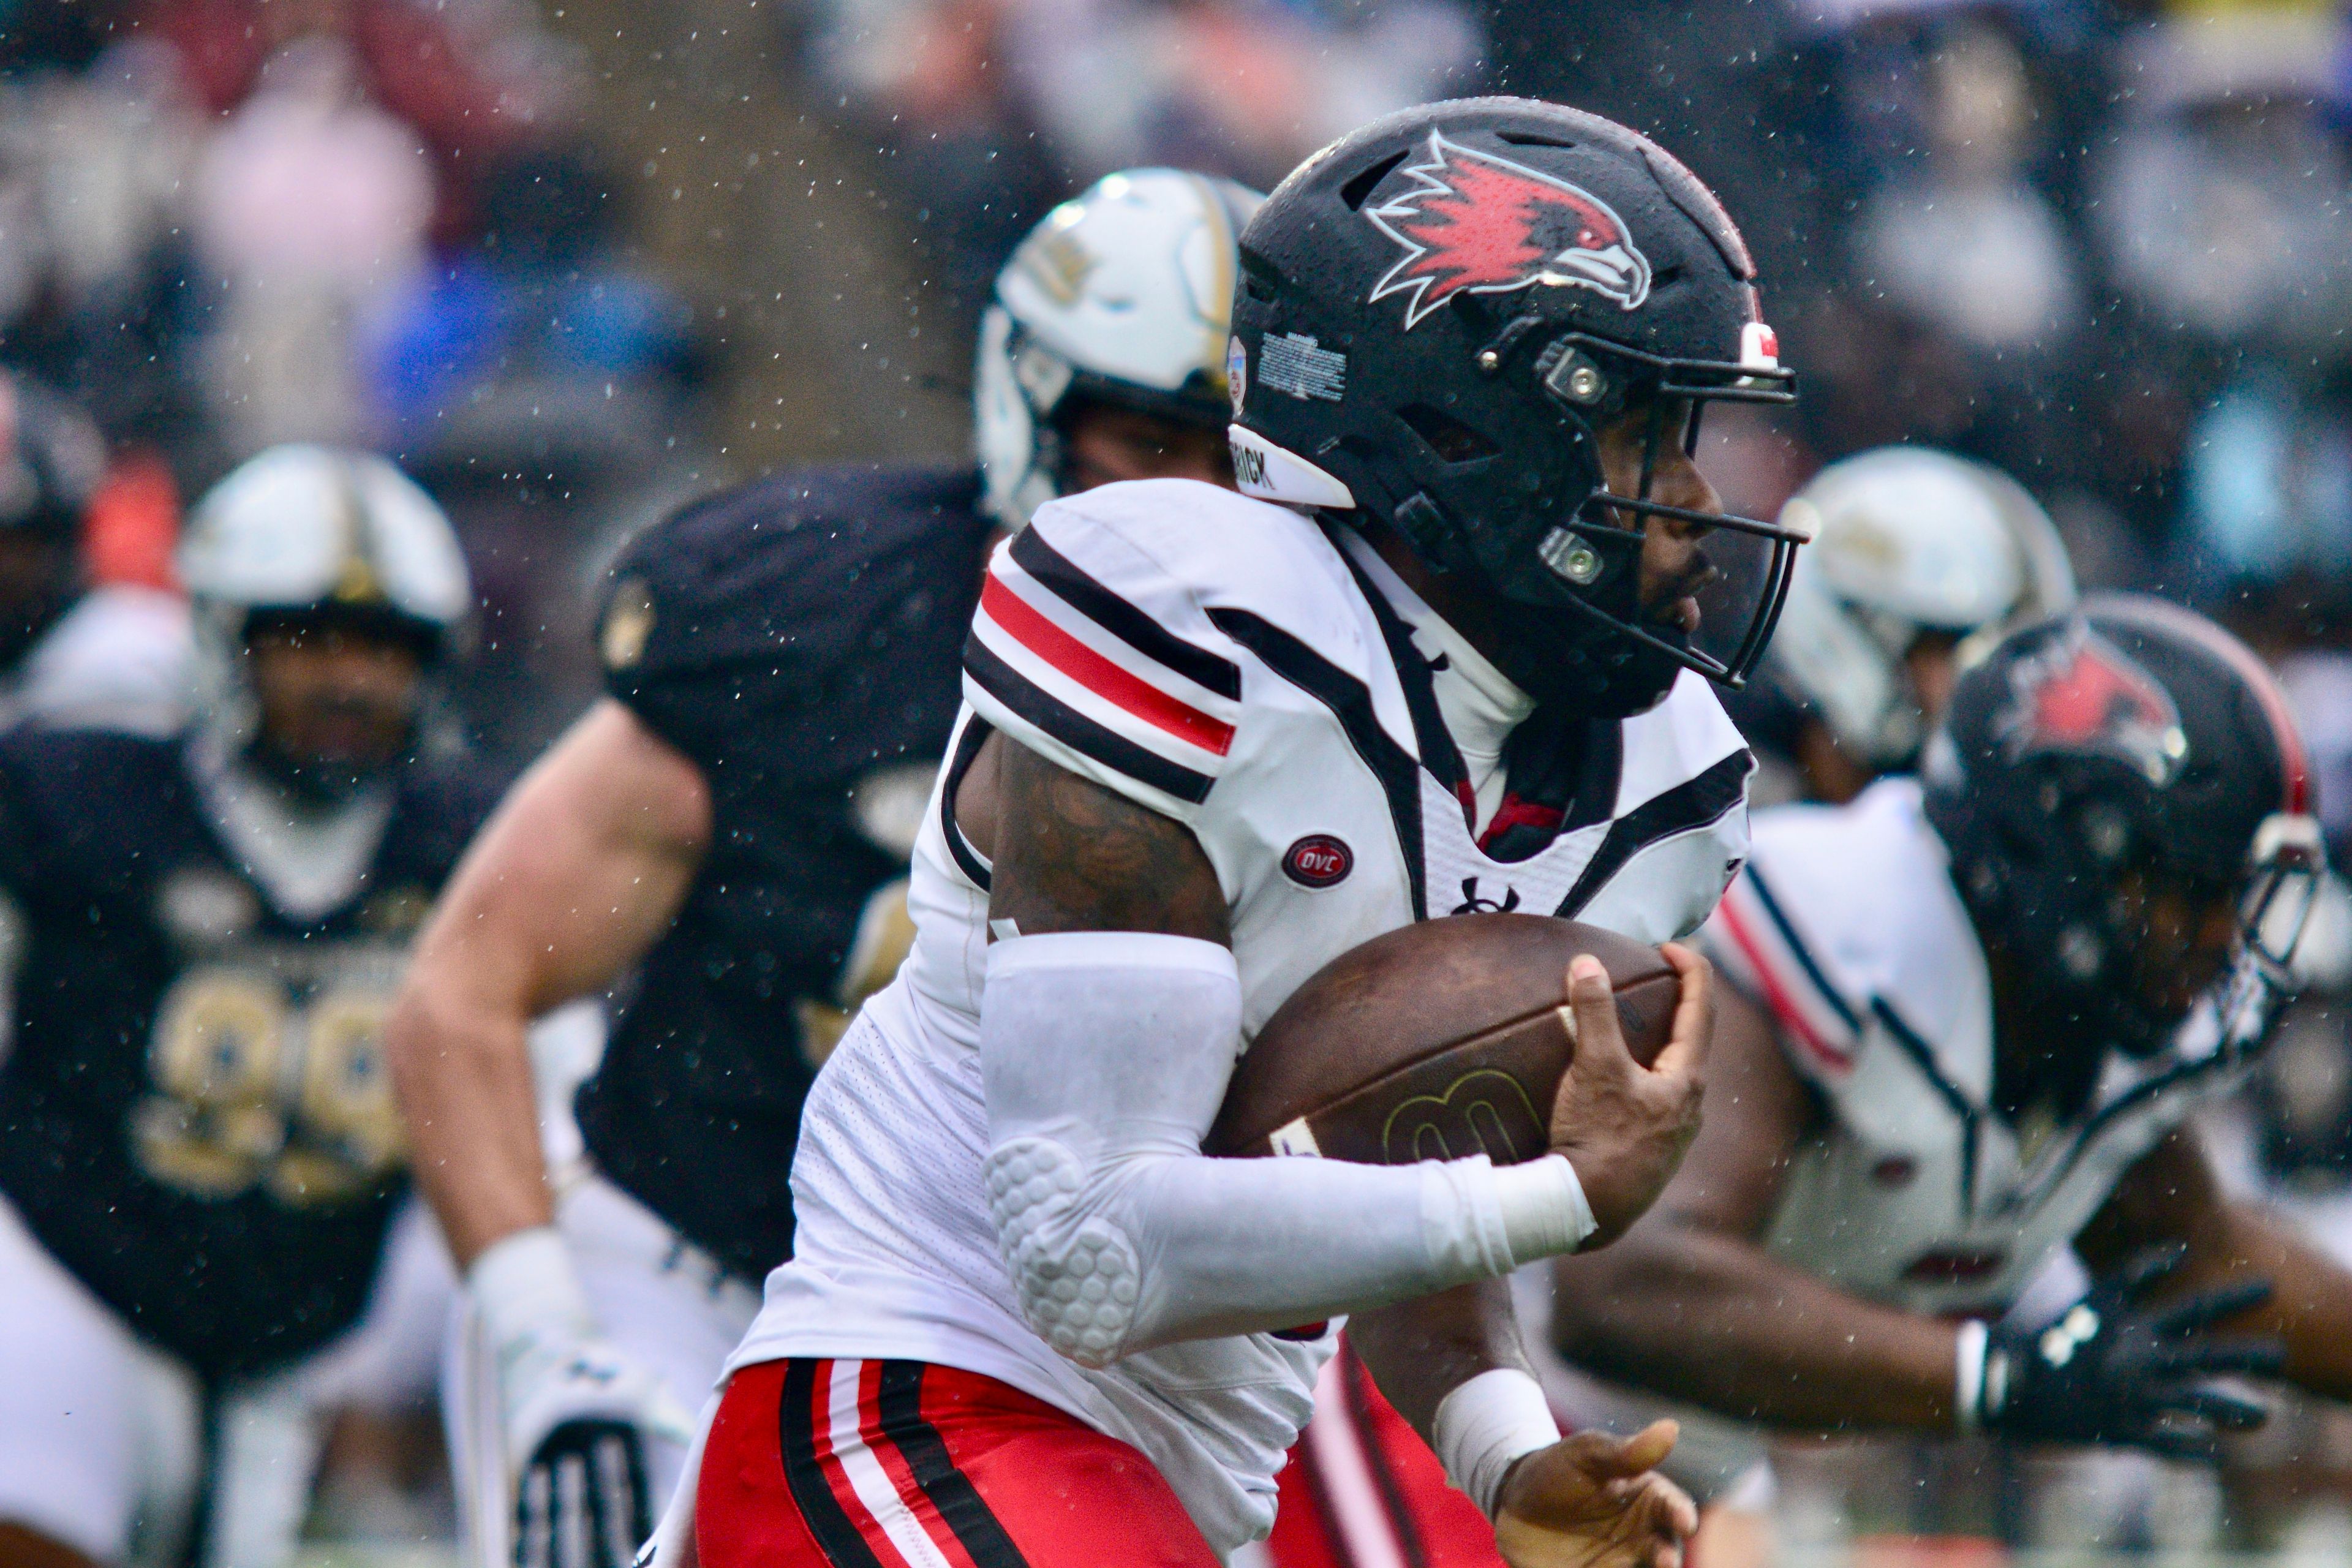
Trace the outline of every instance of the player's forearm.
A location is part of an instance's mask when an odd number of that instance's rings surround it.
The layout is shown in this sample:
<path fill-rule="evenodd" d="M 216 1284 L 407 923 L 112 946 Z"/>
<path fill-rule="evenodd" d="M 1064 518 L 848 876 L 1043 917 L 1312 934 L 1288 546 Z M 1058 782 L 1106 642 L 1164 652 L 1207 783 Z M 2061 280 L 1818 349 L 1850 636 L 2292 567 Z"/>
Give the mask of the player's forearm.
<path fill-rule="evenodd" d="M 1515 1494 L 1522 1510 L 1553 1492 L 1560 1454 L 1560 1430 L 1524 1352 L 1509 1284 L 1487 1280 L 1352 1317 L 1348 1339 L 1383 1394 L 1437 1455 L 1450 1480 L 1495 1520 Z"/>
<path fill-rule="evenodd" d="M 1951 1429 L 1957 1370 L 1956 1329 L 1948 1322 L 1870 1303 L 1777 1261 L 1751 1243 L 1673 1227 L 1636 1232 L 1615 1247 L 1558 1264 L 1553 1335 L 1563 1355 L 1595 1373 L 1745 1419 L 1793 1429 L 1832 1431 L 1879 1428 Z"/>
<path fill-rule="evenodd" d="M 1213 1159 L 1200 1153 L 1239 1051 L 1240 988 L 1231 952 L 1209 942 L 1153 933 L 1089 932 L 1014 938 L 991 947 L 982 1001 L 981 1054 L 992 1149 L 983 1168 L 991 1218 L 1024 1317 L 1056 1349 L 1089 1365 L 1175 1341 L 1283 1329 L 1505 1274 L 1517 1265 L 1572 1249 L 1594 1229 L 1574 1169 L 1557 1155 L 1497 1171 L 1482 1159 L 1395 1167 L 1307 1159 Z"/>
<path fill-rule="evenodd" d="M 2190 1257 L 2181 1271 L 2183 1291 L 2208 1289 L 2251 1277 L 2269 1280 L 2273 1295 L 2261 1306 L 2222 1325 L 2221 1333 L 2273 1335 L 2285 1346 L 2284 1377 L 2315 1393 L 2339 1400 L 2352 1400 L 2352 1274 L 2309 1246 L 2281 1220 L 2246 1203 L 2218 1204 L 2210 1221 L 2189 1235 Z"/>
<path fill-rule="evenodd" d="M 2352 1400 L 2352 1274 L 2306 1244 L 2286 1223 L 2254 1205 L 2226 1197 L 2195 1133 L 2184 1129 L 2170 1133 L 2125 1175 L 2105 1207 L 2077 1238 L 2077 1247 L 2095 1272 L 2112 1272 L 2146 1249 L 2169 1243 L 2186 1243 L 2189 1255 L 2167 1285 L 2165 1295 L 2191 1295 L 2252 1278 L 2269 1281 L 2270 1300 L 2221 1326 L 2221 1332 L 2274 1336 L 2286 1347 L 2285 1377 L 2326 1396 Z"/>
<path fill-rule="evenodd" d="M 489 1245 L 519 1230 L 551 1223 L 552 1205 L 539 1133 L 536 1092 L 527 1040 L 528 1021 L 518 1007 L 504 1010 L 460 1002 L 431 985 L 428 973 L 407 987 L 386 1026 L 388 1054 L 410 1136 L 414 1173 L 462 1270 Z"/>
<path fill-rule="evenodd" d="M 422 934 L 387 1031 L 387 1044 L 420 1183 L 462 1265 L 503 1235 L 547 1221 L 551 1204 L 538 1133 L 537 1100 L 526 1037 L 530 1021 L 564 1003 L 607 989 L 668 931 L 697 870 L 712 828 L 708 791 L 697 768 L 609 699 L 593 707 L 516 785 L 468 851 Z"/>
<path fill-rule="evenodd" d="M 1493 1279 L 1457 1287 L 1433 1295 L 1368 1310 L 1349 1318 L 1346 1334 L 1382 1394 L 1426 1441 L 1430 1438 L 1437 1407 L 1450 1391 L 1485 1373 L 1503 1368 L 1532 1373 L 1521 1342 L 1507 1281 Z"/>
<path fill-rule="evenodd" d="M 1104 1205 L 1138 1240 L 1142 1280 L 1129 1349 L 1196 1338 L 1272 1331 L 1373 1309 L 1507 1274 L 1517 1267 L 1571 1248 L 1591 1233 L 1591 1219 L 1574 1217 L 1579 1199 L 1546 1190 L 1566 1164 L 1492 1168 L 1483 1159 L 1388 1167 L 1307 1160 L 1223 1160 L 1171 1154 L 1130 1189 L 1128 1202 Z"/>

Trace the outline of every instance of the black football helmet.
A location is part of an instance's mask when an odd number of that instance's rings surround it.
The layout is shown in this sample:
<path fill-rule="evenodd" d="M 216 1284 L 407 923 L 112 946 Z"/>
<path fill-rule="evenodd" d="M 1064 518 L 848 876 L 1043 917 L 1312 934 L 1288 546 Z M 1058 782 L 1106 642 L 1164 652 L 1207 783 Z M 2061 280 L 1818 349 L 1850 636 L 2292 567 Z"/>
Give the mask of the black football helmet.
<path fill-rule="evenodd" d="M 1534 692 L 1613 716 L 1651 707 L 1686 667 L 1732 687 L 1742 683 L 1769 640 L 1801 535 L 1769 521 L 1696 512 L 1649 500 L 1652 471 L 1667 439 L 1693 449 L 1706 401 L 1790 402 L 1794 384 L 1759 314 L 1752 265 L 1740 236 L 1712 194 L 1675 160 L 1633 130 L 1546 101 L 1493 96 L 1423 105 L 1384 118 L 1311 157 L 1278 186 L 1244 230 L 1228 366 L 1236 476 L 1244 492 L 1291 504 L 1363 513 L 1394 526 L 1433 569 L 1480 583 L 1502 607 L 1514 654 L 1507 671 Z M 1654 515 L 1708 524 L 1709 584 L 1697 594 L 1704 618 L 1695 636 L 1643 612 L 1637 573 L 1645 521 Z M 1630 412 L 1648 416 L 1641 494 L 1610 494 L 1599 453 L 1599 432 Z"/>
<path fill-rule="evenodd" d="M 2287 969 L 2324 868 L 2324 848 L 2311 805 L 2305 754 L 2283 694 L 2256 656 L 2224 630 L 2190 612 L 2152 597 L 2107 594 L 2011 634 L 1962 677 L 1923 764 L 1926 815 L 1950 851 L 1954 879 L 1987 943 L 2005 951 L 2044 1016 L 2080 1023 L 2087 1038 L 2145 1056 L 2168 1044 L 2186 1015 L 2152 1005 L 2137 975 L 2138 930 L 2125 879 L 2186 889 L 2201 904 L 2234 898 L 2239 913 L 2239 952 L 2221 984 L 2289 988 Z"/>

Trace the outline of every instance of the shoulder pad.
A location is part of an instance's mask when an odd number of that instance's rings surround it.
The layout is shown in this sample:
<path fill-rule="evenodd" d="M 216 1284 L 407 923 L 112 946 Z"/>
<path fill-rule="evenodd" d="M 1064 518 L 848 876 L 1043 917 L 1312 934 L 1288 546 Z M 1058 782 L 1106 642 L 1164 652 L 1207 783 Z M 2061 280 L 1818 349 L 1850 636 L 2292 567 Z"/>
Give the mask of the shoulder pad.
<path fill-rule="evenodd" d="M 25 724 L 0 737 L 0 799 L 6 801 L 7 836 L 23 839 L 46 865 L 55 866 L 89 859 L 117 867 L 140 860 L 175 817 L 173 805 L 185 786 L 180 742 L 107 729 L 58 729 Z"/>
<path fill-rule="evenodd" d="M 1797 805 L 1763 811 L 1751 819 L 1751 856 L 1702 933 L 1703 944 L 1728 980 L 1772 1014 L 1799 1067 L 1812 1076 L 1842 1077 L 1852 1068 L 1866 1022 L 1868 992 L 1850 973 L 1857 939 L 1869 942 L 1866 915 L 1846 855 L 1827 858 L 1820 852 L 1834 843 L 1852 809 Z M 1847 866 L 1848 877 L 1830 875 L 1832 863 Z"/>
<path fill-rule="evenodd" d="M 1801 1068 L 1839 1076 L 1850 1068 L 1866 1022 L 1882 999 L 1924 1028 L 1949 1017 L 1959 1001 L 1956 990 L 1978 972 L 1954 946 L 1969 942 L 1966 918 L 1946 871 L 1940 846 L 1919 813 L 1916 781 L 1885 780 L 1845 806 L 1794 805 L 1759 813 L 1754 820 L 1752 858 L 1706 931 L 1707 946 L 1731 980 L 1769 1008 L 1780 1024 Z"/>
<path fill-rule="evenodd" d="M 857 642 L 855 629 L 829 638 L 828 628 L 853 628 L 888 595 L 896 575 L 875 568 L 904 559 L 946 571 L 956 541 L 968 542 L 974 563 L 987 526 L 976 511 L 978 479 L 971 468 L 860 465 L 818 468 L 731 489 L 691 504 L 632 538 L 610 569 L 598 620 L 600 658 L 617 688 L 675 668 L 691 668 L 791 649 L 801 655 L 816 654 L 835 641 Z"/>
<path fill-rule="evenodd" d="M 1621 817 L 1686 786 L 1731 757 L 1743 759 L 1737 767 L 1725 770 L 1742 792 L 1754 763 L 1744 737 L 1727 713 L 1709 680 L 1687 669 L 1679 676 L 1663 700 L 1647 711 L 1622 721 L 1623 759 L 1615 811 Z"/>
<path fill-rule="evenodd" d="M 827 677 L 851 660 L 864 658 L 898 626 L 944 614 L 952 628 L 969 605 L 988 526 L 974 510 L 979 484 L 972 469 L 862 466 L 820 469 L 746 486 L 692 505 L 632 539 L 609 573 L 595 637 L 608 691 L 688 756 L 703 759 L 754 710 L 790 706 L 824 692 Z"/>
<path fill-rule="evenodd" d="M 1061 764 L 1182 820 L 1192 821 L 1223 768 L 1243 712 L 1244 659 L 1224 626 L 1235 616 L 1255 618 L 1327 651 L 1339 641 L 1360 664 L 1362 637 L 1354 587 L 1339 555 L 1317 526 L 1297 513 L 1195 481 L 1157 480 L 1116 484 L 1049 504 L 993 560 L 965 652 L 965 694 L 982 717 Z"/>
<path fill-rule="evenodd" d="M 1321 526 L 1302 512 L 1197 481 L 1157 479 L 1110 485 L 1053 502 L 1038 511 L 1047 536 L 1083 565 L 1094 551 L 1108 552 L 1135 574 L 1138 590 L 1176 588 L 1203 609 L 1237 610 L 1255 615 L 1304 638 L 1319 643 L 1342 629 L 1352 638 L 1358 623 L 1360 594 L 1346 563 Z"/>
<path fill-rule="evenodd" d="M 121 729 L 152 737 L 168 736 L 185 721 L 193 639 L 188 605 L 179 595 L 131 585 L 108 585 L 87 592 L 32 649 L 24 661 L 18 701 L 26 719 L 50 727 Z"/>

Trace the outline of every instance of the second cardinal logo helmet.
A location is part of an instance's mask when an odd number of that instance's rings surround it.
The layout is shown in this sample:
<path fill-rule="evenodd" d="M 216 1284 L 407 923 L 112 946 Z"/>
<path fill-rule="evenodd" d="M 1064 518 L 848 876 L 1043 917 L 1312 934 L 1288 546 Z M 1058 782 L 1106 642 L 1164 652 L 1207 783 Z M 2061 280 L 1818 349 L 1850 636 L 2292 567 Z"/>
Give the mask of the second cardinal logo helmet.
<path fill-rule="evenodd" d="M 1407 294 L 1405 326 L 1410 330 L 1457 293 L 1502 293 L 1541 284 L 1591 289 L 1631 312 L 1648 298 L 1653 269 L 1620 216 L 1595 195 L 1511 160 L 1460 145 L 1432 131 L 1424 158 L 1402 168 L 1414 184 L 1363 216 L 1407 253 L 1379 280 L 1369 301 Z"/>
<path fill-rule="evenodd" d="M 2037 655 L 2018 660 L 2011 671 L 2011 701 L 1996 720 L 1996 731 L 2012 762 L 2038 752 L 2101 752 L 2126 760 L 2158 788 L 2170 784 L 2187 757 L 2188 744 L 2178 705 L 2155 677 L 2086 625 L 2080 623 Z"/>

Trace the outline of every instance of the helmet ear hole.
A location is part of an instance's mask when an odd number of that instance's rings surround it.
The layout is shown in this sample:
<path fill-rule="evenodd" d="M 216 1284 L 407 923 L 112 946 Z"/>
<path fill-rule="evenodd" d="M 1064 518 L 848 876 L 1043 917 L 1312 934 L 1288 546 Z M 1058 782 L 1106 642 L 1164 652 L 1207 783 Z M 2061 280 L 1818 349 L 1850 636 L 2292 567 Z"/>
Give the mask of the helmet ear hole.
<path fill-rule="evenodd" d="M 1338 194 L 1349 211 L 1358 211 L 1380 182 L 1409 155 L 1411 148 L 1400 150 L 1370 165 L 1346 182 Z"/>
<path fill-rule="evenodd" d="M 1414 403 L 1399 407 L 1396 415 L 1443 461 L 1450 465 L 1470 462 L 1496 456 L 1500 449 L 1495 441 L 1460 420 L 1426 404 Z"/>
<path fill-rule="evenodd" d="M 1566 138 L 1505 130 L 1496 132 L 1497 139 L 1509 145 L 1524 147 L 1541 147 L 1571 150 L 1579 145 L 1578 142 Z"/>
<path fill-rule="evenodd" d="M 1282 277 L 1277 266 L 1255 252 L 1245 247 L 1239 250 L 1240 276 L 1243 290 L 1249 299 L 1261 302 L 1270 302 L 1277 297 Z"/>

